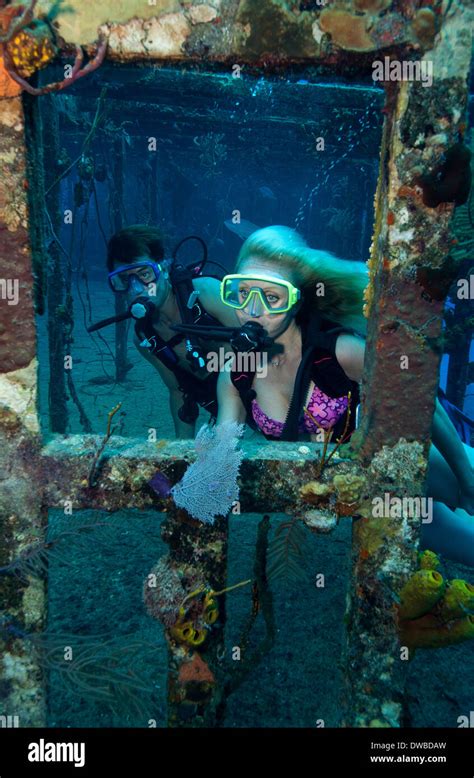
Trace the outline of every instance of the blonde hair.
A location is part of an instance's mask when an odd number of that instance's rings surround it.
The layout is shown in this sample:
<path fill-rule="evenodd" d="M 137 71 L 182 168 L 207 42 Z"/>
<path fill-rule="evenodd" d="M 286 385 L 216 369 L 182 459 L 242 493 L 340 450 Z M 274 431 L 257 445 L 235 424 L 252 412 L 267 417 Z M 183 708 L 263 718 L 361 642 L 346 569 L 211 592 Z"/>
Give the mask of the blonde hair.
<path fill-rule="evenodd" d="M 262 228 L 251 234 L 245 241 L 238 255 L 236 270 L 238 273 L 251 257 L 266 265 L 272 265 L 276 272 L 287 271 L 291 277 L 291 282 L 301 290 L 305 307 L 314 306 L 323 317 L 365 333 L 366 329 L 366 321 L 363 316 L 363 291 L 368 282 L 368 272 L 364 263 L 351 260 L 343 260 L 328 252 L 310 248 L 302 236 L 293 229 L 280 225 Z M 317 284 L 323 282 L 324 295 L 317 296 Z"/>

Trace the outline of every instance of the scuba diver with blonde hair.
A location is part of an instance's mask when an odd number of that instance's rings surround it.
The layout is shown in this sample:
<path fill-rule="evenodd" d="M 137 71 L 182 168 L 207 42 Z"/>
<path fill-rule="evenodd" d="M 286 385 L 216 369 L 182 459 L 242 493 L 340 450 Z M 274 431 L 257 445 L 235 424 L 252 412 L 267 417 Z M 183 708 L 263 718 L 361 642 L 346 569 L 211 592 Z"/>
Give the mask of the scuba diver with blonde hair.
<path fill-rule="evenodd" d="M 267 354 L 267 369 L 265 377 L 239 371 L 233 366 L 230 371 L 222 372 L 218 381 L 218 424 L 228 420 L 247 421 L 267 437 L 285 440 L 296 440 L 306 433 L 316 435 L 320 427 L 333 430 L 333 437 L 338 435 L 348 407 L 348 397 L 350 392 L 352 409 L 351 418 L 354 425 L 358 400 L 358 384 L 363 366 L 365 321 L 362 315 L 361 300 L 367 281 L 367 272 L 363 263 L 342 260 L 329 253 L 310 249 L 300 235 L 290 228 L 277 226 L 258 230 L 245 241 L 239 254 L 235 274 L 225 276 L 221 284 L 221 299 L 227 305 L 234 308 L 241 324 L 249 320 L 257 321 L 274 340 L 274 346 Z M 305 406 L 310 414 L 303 415 Z"/>
<path fill-rule="evenodd" d="M 235 311 L 241 325 L 258 324 L 274 341 L 267 353 L 267 371 L 239 370 L 236 353 L 219 374 L 217 389 L 218 409 L 216 429 L 245 422 L 269 439 L 282 440 L 318 439 L 318 430 L 331 430 L 331 439 L 335 440 L 346 426 L 349 403 L 352 407 L 346 441 L 355 427 L 358 386 L 362 379 L 365 350 L 365 321 L 362 314 L 363 291 L 368 281 L 367 269 L 363 263 L 343 260 L 327 252 L 311 249 L 300 235 L 288 227 L 274 226 L 258 230 L 248 237 L 240 251 L 234 273 L 226 275 L 221 282 L 221 301 Z M 474 491 L 473 449 L 463 445 L 452 422 L 440 403 L 436 399 L 428 473 L 428 494 L 434 500 L 433 521 L 422 525 L 422 544 L 456 561 L 474 566 Z"/>
<path fill-rule="evenodd" d="M 320 427 L 333 430 L 333 438 L 340 434 L 341 424 L 347 412 L 349 390 L 354 404 L 357 400 L 357 386 L 362 380 L 365 347 L 362 312 L 363 290 L 368 280 L 366 268 L 362 263 L 345 261 L 325 252 L 310 249 L 301 236 L 289 228 L 277 226 L 258 230 L 246 240 L 239 254 L 235 274 L 224 278 L 221 284 L 222 302 L 235 309 L 241 324 L 250 318 L 256 319 L 284 350 L 273 359 L 269 353 L 267 376 L 244 374 L 234 369 L 220 374 L 218 381 L 218 411 L 217 424 L 248 419 L 267 437 L 290 440 L 298 439 L 304 433 L 315 434 Z M 474 490 L 473 449 L 463 444 L 443 406 L 436 399 L 428 472 L 428 493 L 434 500 L 433 522 L 423 524 L 422 545 L 456 560 L 474 567 Z"/>

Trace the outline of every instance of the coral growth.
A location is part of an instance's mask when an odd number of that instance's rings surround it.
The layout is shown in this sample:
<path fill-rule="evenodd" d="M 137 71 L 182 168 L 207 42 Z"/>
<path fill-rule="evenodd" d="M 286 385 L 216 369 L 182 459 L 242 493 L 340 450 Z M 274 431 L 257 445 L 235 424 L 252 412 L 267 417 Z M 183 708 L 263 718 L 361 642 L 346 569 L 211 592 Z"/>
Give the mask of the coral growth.
<path fill-rule="evenodd" d="M 108 419 L 106 432 L 103 439 L 95 452 L 86 483 L 91 488 L 95 488 L 97 481 L 97 476 L 100 469 L 100 463 L 102 454 L 110 438 L 115 431 L 115 427 L 111 429 L 111 422 L 114 415 L 118 412 L 122 405 L 122 403 L 118 403 L 108 414 Z"/>
<path fill-rule="evenodd" d="M 157 563 L 150 572 L 144 584 L 143 596 L 146 608 L 150 615 L 163 623 L 166 627 L 170 627 L 177 621 L 180 607 L 186 595 L 186 591 L 177 570 L 173 566 L 169 557 L 164 555 Z"/>
<path fill-rule="evenodd" d="M 207 662 L 196 652 L 192 652 L 190 658 L 186 658 L 180 666 L 177 677 L 172 680 L 170 686 L 170 699 L 179 706 L 180 718 L 195 718 L 200 708 L 203 714 L 203 706 L 208 705 L 216 683 L 214 675 Z"/>
<path fill-rule="evenodd" d="M 208 585 L 202 582 L 202 577 L 198 580 L 199 573 L 188 564 L 177 568 L 170 557 L 166 556 L 161 558 L 150 572 L 144 584 L 143 597 L 147 610 L 152 617 L 158 619 L 168 630 L 167 637 L 182 646 L 194 647 L 202 645 L 205 641 L 209 631 L 219 618 L 219 610 L 216 597 L 239 587 L 248 584 L 250 580 L 243 581 L 216 592 Z"/>
<path fill-rule="evenodd" d="M 182 684 L 186 684 L 192 682 L 211 684 L 215 684 L 215 678 L 207 663 L 195 652 L 190 660 L 182 664 L 179 671 L 178 682 Z"/>
<path fill-rule="evenodd" d="M 356 16 L 342 10 L 324 9 L 319 18 L 319 26 L 325 32 L 330 34 L 334 43 L 342 48 L 354 51 L 371 51 L 374 47 L 373 41 L 367 31 L 367 20 L 365 16 Z"/>
<path fill-rule="evenodd" d="M 193 622 L 189 621 L 183 621 L 179 620 L 174 626 L 170 628 L 170 634 L 177 642 L 193 647 L 201 645 L 206 640 L 207 634 L 206 630 L 204 628 L 196 629 Z"/>
<path fill-rule="evenodd" d="M 381 484 L 397 484 L 397 488 L 401 491 L 409 490 L 415 484 L 419 483 L 426 469 L 426 461 L 423 455 L 423 445 L 417 441 L 407 442 L 405 438 L 400 438 L 397 444 L 392 447 L 384 446 L 373 457 L 370 467 L 370 477 Z"/>
<path fill-rule="evenodd" d="M 463 579 L 453 579 L 448 583 L 445 595 L 439 609 L 439 614 L 443 620 L 449 621 L 451 619 L 459 618 L 469 613 L 474 613 L 474 586 Z"/>
<path fill-rule="evenodd" d="M 266 573 L 268 580 L 283 578 L 296 580 L 305 575 L 305 559 L 303 551 L 306 538 L 304 524 L 298 516 L 287 521 L 281 522 L 277 528 L 268 550 L 268 567 Z"/>
<path fill-rule="evenodd" d="M 52 83 L 39 88 L 33 87 L 25 80 L 25 76 L 31 76 L 36 70 L 45 66 L 56 56 L 57 50 L 51 30 L 43 21 L 33 19 L 33 12 L 38 0 L 31 0 L 28 6 L 15 6 L 13 10 L 9 8 L 4 11 L 0 20 L 1 28 L 5 29 L 4 16 L 8 24 L 6 31 L 0 37 L 0 44 L 3 48 L 3 57 L 6 70 L 11 78 L 27 92 L 33 95 L 40 95 L 61 90 L 88 74 L 100 66 L 104 59 L 107 48 L 107 39 L 101 38 L 97 47 L 96 55 L 83 67 L 84 54 L 80 46 L 76 46 L 75 60 L 70 73 L 61 81 Z"/>
<path fill-rule="evenodd" d="M 350 504 L 358 502 L 361 498 L 364 491 L 367 485 L 367 480 L 363 475 L 351 474 L 339 474 L 334 476 L 333 481 L 337 494 L 338 500 L 342 503 Z"/>
<path fill-rule="evenodd" d="M 338 474 L 332 477 L 330 472 L 325 473 L 322 477 L 324 481 L 311 481 L 303 485 L 298 492 L 301 503 L 301 518 L 305 525 L 310 529 L 319 533 L 326 533 L 334 529 L 340 517 L 371 515 L 368 494 L 369 490 L 367 480 L 356 463 L 340 463 Z M 308 505 L 317 507 L 308 511 L 305 507 Z"/>
<path fill-rule="evenodd" d="M 219 617 L 219 612 L 216 597 L 234 589 L 250 583 L 251 578 L 217 592 L 202 585 L 185 597 L 179 609 L 177 622 L 170 628 L 170 635 L 179 643 L 194 647 L 202 644 L 206 639 L 209 630 Z"/>
<path fill-rule="evenodd" d="M 244 426 L 231 422 L 214 427 L 203 426 L 198 433 L 195 440 L 197 459 L 187 470 L 183 478 L 171 491 L 175 504 L 186 510 L 190 515 L 212 525 L 217 516 L 226 516 L 239 494 L 237 479 L 243 454 L 237 447 L 239 438 L 243 433 Z"/>
<path fill-rule="evenodd" d="M 6 47 L 17 73 L 23 77 L 28 77 L 38 70 L 44 68 L 53 60 L 56 55 L 56 49 L 52 41 L 52 37 L 49 28 L 44 24 L 38 22 L 35 27 L 27 31 L 23 29 L 15 35 L 8 43 Z"/>
<path fill-rule="evenodd" d="M 415 44 L 418 48 L 429 49 L 433 47 L 435 37 L 439 28 L 438 21 L 433 10 L 427 7 L 419 9 L 410 20 L 404 12 L 400 13 L 394 11 L 386 13 L 391 4 L 391 0 L 354 0 L 355 13 L 339 8 L 324 9 L 319 18 L 319 28 L 329 34 L 336 45 L 346 50 L 362 52 L 374 50 L 408 42 Z"/>
<path fill-rule="evenodd" d="M 157 646 L 133 635 L 121 635 L 112 638 L 108 634 L 88 635 L 47 632 L 26 632 L 6 615 L 0 621 L 0 641 L 8 644 L 13 640 L 24 643 L 21 658 L 4 651 L 0 668 L 3 680 L 14 680 L 21 691 L 15 696 L 35 697 L 37 690 L 31 685 L 37 683 L 31 661 L 34 658 L 45 674 L 54 673 L 56 688 L 60 688 L 65 696 L 77 696 L 80 700 L 97 703 L 134 720 L 138 717 L 149 717 L 156 704 L 149 682 L 142 670 L 147 663 L 156 661 Z M 70 647 L 70 657 L 65 661 L 65 646 Z M 25 710 L 30 706 L 25 698 Z"/>
<path fill-rule="evenodd" d="M 401 643 L 411 648 L 440 648 L 463 642 L 474 637 L 474 616 L 470 615 L 463 618 L 442 623 L 435 615 L 428 614 L 413 622 L 403 622 L 400 633 Z"/>
<path fill-rule="evenodd" d="M 426 549 L 419 556 L 419 568 L 429 570 L 438 570 L 440 563 L 439 558 L 436 553 Z"/>
<path fill-rule="evenodd" d="M 337 525 L 338 515 L 326 509 L 317 508 L 319 509 L 312 509 L 304 514 L 303 519 L 304 524 L 309 528 L 315 530 L 320 534 L 325 534 L 331 532 Z"/>
<path fill-rule="evenodd" d="M 303 485 L 300 489 L 299 493 L 304 502 L 311 504 L 317 504 L 325 500 L 333 492 L 330 485 L 316 481 L 312 481 Z"/>
<path fill-rule="evenodd" d="M 382 15 L 370 29 L 370 33 L 374 48 L 376 49 L 404 43 L 408 39 L 412 37 L 407 21 L 401 14 L 395 13 Z"/>

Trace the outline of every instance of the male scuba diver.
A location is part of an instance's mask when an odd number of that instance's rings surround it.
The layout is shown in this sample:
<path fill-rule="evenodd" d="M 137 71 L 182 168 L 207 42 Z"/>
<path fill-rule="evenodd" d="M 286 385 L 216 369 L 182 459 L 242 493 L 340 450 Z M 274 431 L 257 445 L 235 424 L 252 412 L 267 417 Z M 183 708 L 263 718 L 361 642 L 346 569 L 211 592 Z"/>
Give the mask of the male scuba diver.
<path fill-rule="evenodd" d="M 223 340 L 201 344 L 198 338 L 183 332 L 177 333 L 172 327 L 179 324 L 203 325 L 214 328 L 239 326 L 234 311 L 222 303 L 219 294 L 220 281 L 214 277 L 200 275 L 207 260 L 207 248 L 200 238 L 192 236 L 181 241 L 176 248 L 172 260 L 166 259 L 162 237 L 158 228 L 140 224 L 126 227 L 113 235 L 108 244 L 107 263 L 109 284 L 116 295 L 121 295 L 128 306 L 128 312 L 122 316 L 105 320 L 91 327 L 90 331 L 122 319 L 135 318 L 134 343 L 139 353 L 155 367 L 169 391 L 169 405 L 175 428 L 176 438 L 193 438 L 200 405 L 215 419 L 217 413 L 216 394 L 217 372 L 210 372 L 206 366 L 207 352 L 217 351 Z M 198 241 L 203 249 L 203 259 L 191 266 L 181 265 L 177 260 L 178 250 L 184 242 L 192 239 Z"/>

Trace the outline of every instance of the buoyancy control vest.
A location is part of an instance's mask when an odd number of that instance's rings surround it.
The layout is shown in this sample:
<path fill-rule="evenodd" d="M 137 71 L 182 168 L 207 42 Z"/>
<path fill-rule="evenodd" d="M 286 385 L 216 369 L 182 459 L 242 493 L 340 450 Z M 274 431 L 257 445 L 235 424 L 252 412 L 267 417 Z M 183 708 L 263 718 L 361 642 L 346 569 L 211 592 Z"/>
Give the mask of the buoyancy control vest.
<path fill-rule="evenodd" d="M 341 333 L 360 335 L 354 330 L 321 318 L 317 314 L 313 314 L 306 326 L 302 325 L 302 358 L 296 375 L 293 393 L 281 436 L 277 438 L 264 434 L 266 438 L 287 441 L 296 441 L 299 437 L 299 422 L 311 380 L 320 389 L 330 397 L 340 397 L 351 392 L 350 405 L 350 414 L 346 440 L 356 427 L 356 409 L 359 402 L 359 385 L 348 377 L 337 360 L 335 352 L 337 339 Z M 251 402 L 257 396 L 253 386 L 255 371 L 241 371 L 234 368 L 231 372 L 231 381 L 238 392 L 247 413 L 247 422 L 252 428 L 257 429 L 251 411 Z M 347 419 L 346 414 L 332 427 L 331 441 L 334 442 L 344 431 Z"/>
<path fill-rule="evenodd" d="M 135 325 L 135 332 L 140 342 L 140 346 L 146 348 L 156 357 L 171 371 L 177 380 L 178 386 L 183 395 L 183 405 L 178 412 L 180 419 L 188 423 L 195 421 L 199 413 L 198 404 L 210 413 L 211 417 L 215 418 L 217 414 L 217 402 L 216 395 L 217 373 L 206 371 L 205 376 L 201 370 L 200 375 L 190 372 L 179 365 L 179 359 L 173 347 L 183 340 L 184 335 L 177 335 L 166 341 L 156 332 L 150 320 L 138 320 Z M 199 305 L 199 313 L 193 322 L 211 324 L 215 326 L 220 324 Z M 195 343 L 186 348 L 197 348 Z"/>
<path fill-rule="evenodd" d="M 217 402 L 216 389 L 218 373 L 206 370 L 205 352 L 197 336 L 178 333 L 166 341 L 155 331 L 151 314 L 142 319 L 138 319 L 135 324 L 135 333 L 140 342 L 140 346 L 146 348 L 174 374 L 183 397 L 183 405 L 178 412 L 179 418 L 186 423 L 193 423 L 198 417 L 200 406 L 210 413 L 212 420 L 217 417 Z M 182 322 L 186 325 L 199 325 L 221 327 L 220 323 L 215 317 L 208 313 L 198 299 L 198 292 L 194 289 L 193 278 L 202 277 L 202 270 L 207 261 L 207 248 L 203 240 L 196 236 L 188 236 L 178 243 L 173 254 L 173 260 L 168 269 L 171 286 L 175 295 Z M 203 246 L 204 258 L 198 264 L 186 265 L 177 262 L 177 253 L 182 244 L 189 240 L 196 240 Z M 186 341 L 186 358 L 190 364 L 192 373 L 179 365 L 179 358 L 173 347 L 184 340 Z"/>

